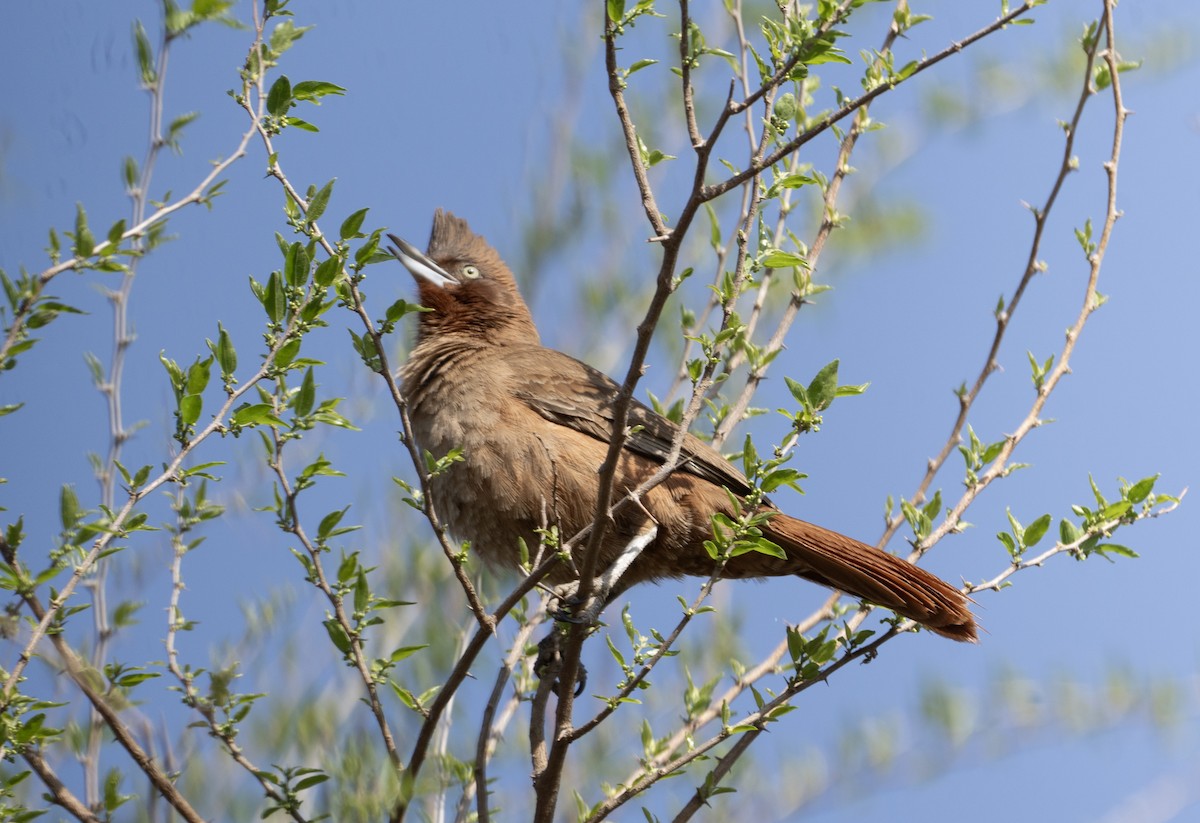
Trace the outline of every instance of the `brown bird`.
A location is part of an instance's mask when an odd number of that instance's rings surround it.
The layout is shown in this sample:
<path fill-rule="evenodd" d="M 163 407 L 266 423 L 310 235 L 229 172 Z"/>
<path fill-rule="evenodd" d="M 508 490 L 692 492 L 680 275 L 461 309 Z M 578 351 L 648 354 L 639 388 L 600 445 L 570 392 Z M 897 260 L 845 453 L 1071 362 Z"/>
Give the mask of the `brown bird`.
<path fill-rule="evenodd" d="M 489 565 L 518 568 L 521 538 L 532 552 L 539 544 L 539 529 L 554 525 L 566 540 L 594 521 L 598 490 L 598 470 L 606 456 L 619 386 L 603 373 L 565 354 L 542 346 L 534 322 L 510 271 L 497 252 L 462 219 L 438 209 L 426 254 L 391 234 L 395 254 L 417 280 L 421 305 L 416 343 L 401 373 L 416 443 L 437 458 L 459 447 L 464 458 L 433 478 L 428 493 L 456 540 L 465 540 Z M 621 507 L 605 535 L 597 569 L 611 571 L 601 585 L 611 599 L 632 584 L 668 578 L 711 575 L 716 565 L 702 544 L 713 537 L 712 514 L 736 516 L 725 488 L 740 498 L 752 491 L 746 477 L 717 451 L 689 433 L 679 468 L 635 505 Z M 976 626 L 964 594 L 917 566 L 844 535 L 792 517 L 765 503 L 760 510 L 772 515 L 761 527 L 763 536 L 784 549 L 786 560 L 754 551 L 730 558 L 721 573 L 726 579 L 795 575 L 894 611 L 954 640 L 975 641 Z M 614 483 L 614 502 L 653 474 L 666 459 L 677 425 L 635 401 L 627 416 L 630 427 Z M 577 572 L 566 561 L 546 579 L 553 583 L 569 583 Z"/>

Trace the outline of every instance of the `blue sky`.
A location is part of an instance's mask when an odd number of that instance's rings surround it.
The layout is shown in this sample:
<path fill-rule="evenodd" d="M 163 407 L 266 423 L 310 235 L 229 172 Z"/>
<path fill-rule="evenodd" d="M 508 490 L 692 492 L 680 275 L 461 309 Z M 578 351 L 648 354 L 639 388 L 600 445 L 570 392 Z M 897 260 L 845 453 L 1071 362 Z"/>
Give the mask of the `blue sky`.
<path fill-rule="evenodd" d="M 1062 146 L 1056 119 L 1067 117 L 1074 97 L 1042 87 L 1045 61 L 1100 4 L 1054 1 L 1032 27 L 1012 28 L 973 50 L 974 59 L 1006 67 L 1014 86 L 982 88 L 968 59 L 950 60 L 927 77 L 978 104 L 985 115 L 969 122 L 920 125 L 920 88 L 885 96 L 872 114 L 891 125 L 882 150 L 865 149 L 855 164 L 879 179 L 868 195 L 883 209 L 920 204 L 924 230 L 867 258 L 838 251 L 836 235 L 821 272 L 836 289 L 803 314 L 758 404 L 770 408 L 789 403 L 781 375 L 806 379 L 828 360 L 841 358 L 843 383 L 872 383 L 865 397 L 840 402 L 797 457 L 808 494 L 777 501 L 795 514 L 870 540 L 878 533 L 884 498 L 909 493 L 956 412 L 951 388 L 975 376 L 992 333 L 991 308 L 1019 276 L 1032 226 L 1021 202 L 1043 200 Z M 1135 721 L 1083 736 L 1051 729 L 999 759 L 973 748 L 943 777 L 923 783 L 891 778 L 884 792 L 838 791 L 807 819 L 905 820 L 1009 819 L 1113 820 L 1130 799 L 1159 785 L 1197 783 L 1195 581 L 1200 575 L 1193 499 L 1173 514 L 1120 535 L 1142 558 L 1080 564 L 1063 557 L 1018 577 L 1013 589 L 978 597 L 983 643 L 967 650 L 924 635 L 892 643 L 877 662 L 841 673 L 829 689 L 813 689 L 777 728 L 772 746 L 829 744 L 854 717 L 912 710 L 920 685 L 932 678 L 980 694 L 1004 667 L 1014 667 L 1049 694 L 1065 675 L 1100 689 L 1111 666 L 1126 665 L 1143 681 L 1175 682 L 1185 694 L 1179 725 L 1163 734 Z M 316 26 L 283 61 L 290 78 L 335 81 L 349 92 L 303 114 L 322 128 L 316 135 L 289 130 L 279 140 L 283 164 L 300 187 L 338 177 L 331 215 L 371 206 L 369 221 L 423 244 L 434 207 L 451 207 L 515 262 L 565 91 L 578 108 L 577 135 L 590 145 L 610 145 L 618 133 L 593 32 L 582 36 L 573 5 L 358 3 L 296 5 L 299 22 Z M 1066 379 L 1046 411 L 1059 422 L 1034 432 L 1017 456 L 1034 466 L 993 487 L 967 517 L 977 527 L 939 547 L 930 565 L 945 577 L 979 579 L 1001 571 L 1005 558 L 992 534 L 1006 526 L 1005 507 L 1025 521 L 1087 501 L 1089 472 L 1103 489 L 1161 471 L 1160 491 L 1175 493 L 1197 482 L 1200 440 L 1194 425 L 1198 286 L 1189 240 L 1199 205 L 1196 25 L 1183 0 L 1120 7 L 1124 55 L 1147 63 L 1124 80 L 1129 119 L 1121 164 L 1120 219 L 1099 286 L 1111 301 L 1090 321 Z M 155 4 L 63 2 L 13 5 L 0 38 L 0 66 L 9 91 L 0 107 L 0 268 L 40 270 L 47 227 L 70 228 L 76 200 L 83 203 L 99 232 L 128 211 L 119 176 L 120 158 L 144 152 L 145 97 L 136 87 L 128 34 L 132 17 L 156 21 Z M 130 309 L 137 335 L 127 368 L 126 416 L 149 423 L 128 447 L 128 465 L 161 462 L 170 409 L 158 352 L 190 362 L 222 320 L 249 364 L 262 326 L 245 284 L 279 266 L 272 230 L 284 231 L 279 186 L 262 175 L 266 161 L 258 145 L 235 168 L 214 210 L 188 209 L 169 224 L 177 239 L 144 262 Z M 109 357 L 112 329 L 100 287 L 117 283 L 93 273 L 59 277 L 51 291 L 91 314 L 58 319 L 16 369 L 0 378 L 0 404 L 26 402 L 20 413 L 1 419 L 0 505 L 25 516 L 29 551 L 47 548 L 57 532 L 57 488 L 73 482 L 86 502 L 95 490 L 84 454 L 107 447 L 103 404 L 88 382 L 82 352 Z M 1042 252 L 1051 272 L 1035 281 L 972 424 L 993 440 L 1012 428 L 1030 395 L 1025 349 L 1048 355 L 1075 316 L 1085 274 L 1071 230 L 1089 217 L 1098 222 L 1110 109 L 1099 99 L 1090 108 L 1079 148 L 1083 172 L 1070 182 Z M 531 301 L 546 343 L 621 375 L 640 308 L 623 327 L 590 334 L 578 294 L 589 269 L 616 256 L 632 277 L 656 268 L 631 182 L 620 178 L 598 196 L 624 216 L 616 229 L 596 215 L 585 234 L 546 262 L 547 276 Z M 247 512 L 266 492 L 252 455 L 242 454 L 226 472 L 236 528 L 197 553 L 188 586 L 205 628 L 192 639 L 198 656 L 231 632 L 246 594 L 290 582 L 307 599 L 297 568 L 267 518 Z M 248 41 L 247 33 L 213 28 L 176 45 L 170 68 L 167 113 L 202 112 L 185 136 L 182 156 L 163 155 L 154 191 L 184 191 L 239 139 L 244 121 L 227 96 Z M 386 543 L 391 474 L 409 474 L 380 387 L 348 357 L 343 317 L 334 314 L 321 355 L 344 366 L 326 379 L 364 433 L 327 442 L 352 478 L 338 491 L 364 520 L 364 546 Z M 821 591 L 780 582 L 723 586 L 757 647 L 773 646 L 784 627 L 820 601 Z M 908 49 L 933 51 L 990 21 L 992 13 L 963 4 L 928 3 L 935 20 Z M 149 540 L 130 562 L 155 625 L 168 593 L 164 547 Z M 375 267 L 366 289 L 378 302 L 412 294 L 407 274 Z M 684 158 L 655 171 L 665 209 L 675 208 L 691 171 Z M 630 595 L 646 613 L 692 588 L 669 586 Z M 672 367 L 660 351 L 645 385 L 660 392 Z M 320 630 L 316 604 L 300 608 L 296 631 Z M 755 435 L 779 436 L 784 425 L 768 418 Z M 143 658 L 161 654 L 148 625 Z M 941 487 L 958 490 L 955 458 Z M 241 588 L 217 581 L 234 566 Z"/>

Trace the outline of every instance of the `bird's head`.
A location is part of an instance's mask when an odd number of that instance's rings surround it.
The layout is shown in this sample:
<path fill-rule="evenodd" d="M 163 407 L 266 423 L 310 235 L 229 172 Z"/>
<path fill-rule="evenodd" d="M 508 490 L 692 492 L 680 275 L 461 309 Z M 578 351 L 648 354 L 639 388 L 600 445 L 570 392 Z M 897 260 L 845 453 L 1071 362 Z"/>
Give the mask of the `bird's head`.
<path fill-rule="evenodd" d="M 429 310 L 420 314 L 419 337 L 447 334 L 474 336 L 490 342 L 503 342 L 508 339 L 537 344 L 538 337 L 530 312 L 518 290 L 513 275 L 498 253 L 483 238 L 472 231 L 466 221 L 438 208 L 435 213 L 430 239 L 425 254 L 395 235 L 388 235 L 395 244 L 391 251 L 416 279 L 421 304 Z"/>

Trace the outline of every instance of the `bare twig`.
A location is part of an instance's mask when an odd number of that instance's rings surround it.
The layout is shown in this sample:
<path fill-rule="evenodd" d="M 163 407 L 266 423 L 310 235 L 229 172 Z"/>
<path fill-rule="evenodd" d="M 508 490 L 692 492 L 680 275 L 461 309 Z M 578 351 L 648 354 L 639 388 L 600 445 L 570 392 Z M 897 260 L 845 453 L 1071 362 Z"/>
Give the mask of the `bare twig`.
<path fill-rule="evenodd" d="M 1036 0 L 1030 0 L 960 41 L 951 44 L 936 54 L 916 62 L 912 70 L 903 77 L 891 78 L 860 96 L 846 102 L 836 111 L 821 119 L 818 123 L 764 157 L 761 161 L 719 183 L 705 187 L 701 195 L 703 201 L 708 201 L 716 198 L 790 155 L 832 126 L 877 98 L 947 58 L 957 54 L 975 42 L 1002 29 L 1037 5 Z M 765 87 L 756 94 L 755 99 L 769 92 L 771 87 Z M 735 106 L 733 114 L 741 110 L 739 106 Z"/>
<path fill-rule="evenodd" d="M 476 799 L 476 820 L 480 823 L 488 823 L 490 816 L 487 768 L 505 728 L 514 715 L 521 698 L 519 693 L 512 694 L 502 711 L 499 705 L 508 682 L 523 657 L 533 631 L 544 622 L 548 598 L 544 597 L 536 614 L 521 626 L 513 640 L 512 645 L 497 674 L 495 683 L 484 710 L 477 742 L 474 766 L 474 782 L 467 787 L 459 804 L 456 820 L 465 821 L 472 796 Z"/>
<path fill-rule="evenodd" d="M 190 193 L 157 209 L 153 213 L 141 219 L 122 233 L 116 245 L 127 240 L 142 239 L 152 227 L 161 223 L 172 214 L 190 205 L 205 202 L 209 189 L 230 166 L 245 155 L 247 147 L 255 132 L 252 128 L 243 134 L 233 153 L 214 164 L 212 169 Z M 0 349 L 0 363 L 6 362 L 12 347 L 21 340 L 27 330 L 26 323 L 46 285 L 59 274 L 67 271 L 86 268 L 89 260 L 107 253 L 114 244 L 106 239 L 96 244 L 91 255 L 84 257 L 72 257 L 42 271 L 35 277 L 32 295 L 26 298 L 17 308 Z"/>
<path fill-rule="evenodd" d="M 321 549 L 313 543 L 300 521 L 297 505 L 298 490 L 294 488 L 283 467 L 282 454 L 285 442 L 273 427 L 271 433 L 274 444 L 274 452 L 268 463 L 283 493 L 285 510 L 281 512 L 282 527 L 297 539 L 309 557 L 315 584 L 325 596 L 333 610 L 334 617 L 349 639 L 351 659 L 367 693 L 367 703 L 374 717 L 390 761 L 398 773 L 404 769 L 379 696 L 376 679 L 372 674 L 361 634 L 346 611 L 342 596 L 331 587 L 325 572 Z"/>
<path fill-rule="evenodd" d="M 48 636 L 63 664 L 64 670 L 89 701 L 92 707 L 111 731 L 115 739 L 128 753 L 139 769 L 162 796 L 188 823 L 202 823 L 203 819 L 195 810 L 175 785 L 173 781 L 144 750 L 137 741 L 133 733 L 107 698 L 96 686 L 95 675 L 87 671 L 87 667 L 58 631 Z M 33 615 L 44 625 L 52 614 L 29 587 L 22 597 Z"/>
<path fill-rule="evenodd" d="M 1089 258 L 1089 276 L 1080 313 L 1068 331 L 1056 365 L 1038 388 L 1035 400 L 1022 423 L 1008 436 L 1000 454 L 974 485 L 968 488 L 943 521 L 917 548 L 914 554 L 922 553 L 958 526 L 959 519 L 974 498 L 995 479 L 1003 475 L 1014 448 L 1031 430 L 1041 424 L 1040 412 L 1057 383 L 1069 370 L 1069 360 L 1087 319 L 1098 306 L 1096 288 L 1101 265 L 1119 212 L 1116 207 L 1117 166 L 1127 111 L 1121 101 L 1119 80 L 1114 67 L 1112 86 L 1116 112 L 1110 158 L 1104 165 L 1108 181 L 1106 215 L 1096 250 Z M 934 476 L 958 443 L 969 412 L 988 376 L 999 367 L 997 355 L 1012 316 L 1031 280 L 1043 268 L 1039 258 L 1042 239 L 1048 219 L 1066 179 L 1075 169 L 1074 152 L 1075 140 L 1085 105 L 1095 92 L 1092 76 L 1099 49 L 1098 35 L 1096 43 L 1087 49 L 1083 86 L 1073 114 L 1065 129 L 1066 136 L 1058 172 L 1041 209 L 1033 209 L 1034 231 L 1024 271 L 1016 289 L 1005 307 L 996 314 L 996 330 L 984 364 L 971 389 L 960 397 L 960 410 L 947 440 L 938 456 L 931 461 L 912 499 L 914 505 L 923 500 Z M 895 516 L 889 523 L 880 542 L 886 542 L 903 522 L 902 516 Z M 1110 42 L 1101 57 L 1110 61 L 1115 50 L 1112 29 L 1106 29 Z"/>
<path fill-rule="evenodd" d="M 109 420 L 110 440 L 108 454 L 98 473 L 102 505 L 110 510 L 115 506 L 116 466 L 121 456 L 123 445 L 131 435 L 124 427 L 122 409 L 122 381 L 127 350 L 134 338 L 128 325 L 128 306 L 142 253 L 142 237 L 132 237 L 132 254 L 125 269 L 120 288 L 106 292 L 113 309 L 113 349 L 107 380 L 98 387 L 105 398 Z M 145 86 L 150 96 L 147 148 L 137 186 L 128 192 L 131 200 L 131 223 L 137 225 L 144 220 L 148 193 L 157 159 L 164 142 L 162 132 L 165 83 L 172 40 L 164 18 L 157 62 L 152 81 Z M 102 559 L 96 565 L 93 578 L 85 584 L 92 592 L 93 604 L 92 612 L 95 642 L 91 658 L 93 668 L 102 670 L 112 634 L 107 603 L 107 571 L 110 560 Z M 98 808 L 101 802 L 100 773 L 100 754 L 103 741 L 103 728 L 98 711 L 92 709 L 84 758 L 85 798 L 90 808 Z"/>
<path fill-rule="evenodd" d="M 681 25 L 679 52 L 681 71 L 680 73 L 685 122 L 692 147 L 698 150 L 704 143 L 697 125 L 694 102 L 694 89 L 691 79 L 691 70 L 694 57 L 691 53 L 690 42 L 690 33 L 691 21 L 689 15 L 688 0 L 679 0 Z M 610 71 L 610 82 L 613 75 Z"/>
<path fill-rule="evenodd" d="M 9 673 L 0 696 L 0 710 L 6 707 L 35 649 L 80 583 L 90 572 L 97 560 L 110 546 L 115 539 L 126 537 L 125 527 L 131 515 L 142 500 L 165 484 L 176 480 L 184 463 L 210 435 L 225 428 L 224 421 L 241 398 L 265 378 L 272 365 L 273 357 L 288 335 L 284 333 L 271 349 L 259 369 L 229 394 L 210 422 L 196 433 L 165 466 L 164 471 L 130 493 L 128 499 L 105 525 L 106 529 L 92 544 L 89 550 L 78 562 L 71 576 L 50 602 L 34 627 L 17 661 Z"/>
<path fill-rule="evenodd" d="M 410 755 L 407 772 L 407 780 L 414 783 L 428 754 L 428 748 L 440 720 L 453 696 L 467 676 L 471 666 L 489 639 L 494 636 L 494 630 L 479 624 L 453 669 L 446 678 L 430 706 L 423 713 L 425 717 Z M 504 618 L 560 561 L 552 556 L 535 568 L 490 614 L 492 626 Z M 402 795 L 393 811 L 390 820 L 394 823 L 398 823 L 406 816 L 411 798 Z"/>
<path fill-rule="evenodd" d="M 182 559 L 189 549 L 181 537 L 185 526 L 181 522 L 179 534 L 172 537 L 173 555 L 171 566 L 172 586 L 167 612 L 168 623 L 165 644 L 167 655 L 167 668 L 179 683 L 183 694 L 183 702 L 200 714 L 211 736 L 220 741 L 233 761 L 253 776 L 260 785 L 265 795 L 273 801 L 277 807 L 298 823 L 308 823 L 298 809 L 291 808 L 284 796 L 279 793 L 273 783 L 264 778 L 262 770 L 249 759 L 236 741 L 235 735 L 220 723 L 212 706 L 197 690 L 192 672 L 185 672 L 179 661 L 179 654 L 176 644 L 178 632 L 184 622 L 180 602 L 184 586 L 182 571 Z M 181 489 L 176 497 L 176 507 L 182 503 L 183 496 Z"/>
<path fill-rule="evenodd" d="M 94 815 L 85 804 L 66 787 L 42 757 L 40 751 L 32 748 L 26 748 L 22 753 L 23 758 L 37 775 L 47 790 L 54 803 L 59 806 L 84 823 L 101 823 L 99 818 Z"/>

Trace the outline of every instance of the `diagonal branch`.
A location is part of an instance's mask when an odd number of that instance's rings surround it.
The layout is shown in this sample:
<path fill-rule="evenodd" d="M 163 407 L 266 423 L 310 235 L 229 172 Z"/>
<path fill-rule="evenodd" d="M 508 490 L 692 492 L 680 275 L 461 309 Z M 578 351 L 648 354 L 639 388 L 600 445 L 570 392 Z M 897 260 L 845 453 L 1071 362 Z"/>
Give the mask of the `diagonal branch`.
<path fill-rule="evenodd" d="M 701 195 L 703 201 L 709 201 L 718 197 L 790 155 L 831 127 L 875 99 L 951 56 L 956 55 L 975 42 L 1001 29 L 1039 4 L 1038 0 L 1029 0 L 1025 3 L 960 41 L 951 44 L 933 56 L 917 61 L 911 70 L 903 76 L 891 77 L 860 96 L 844 103 L 838 110 L 824 117 L 821 121 L 766 156 L 759 162 L 717 184 L 706 186 Z"/>

